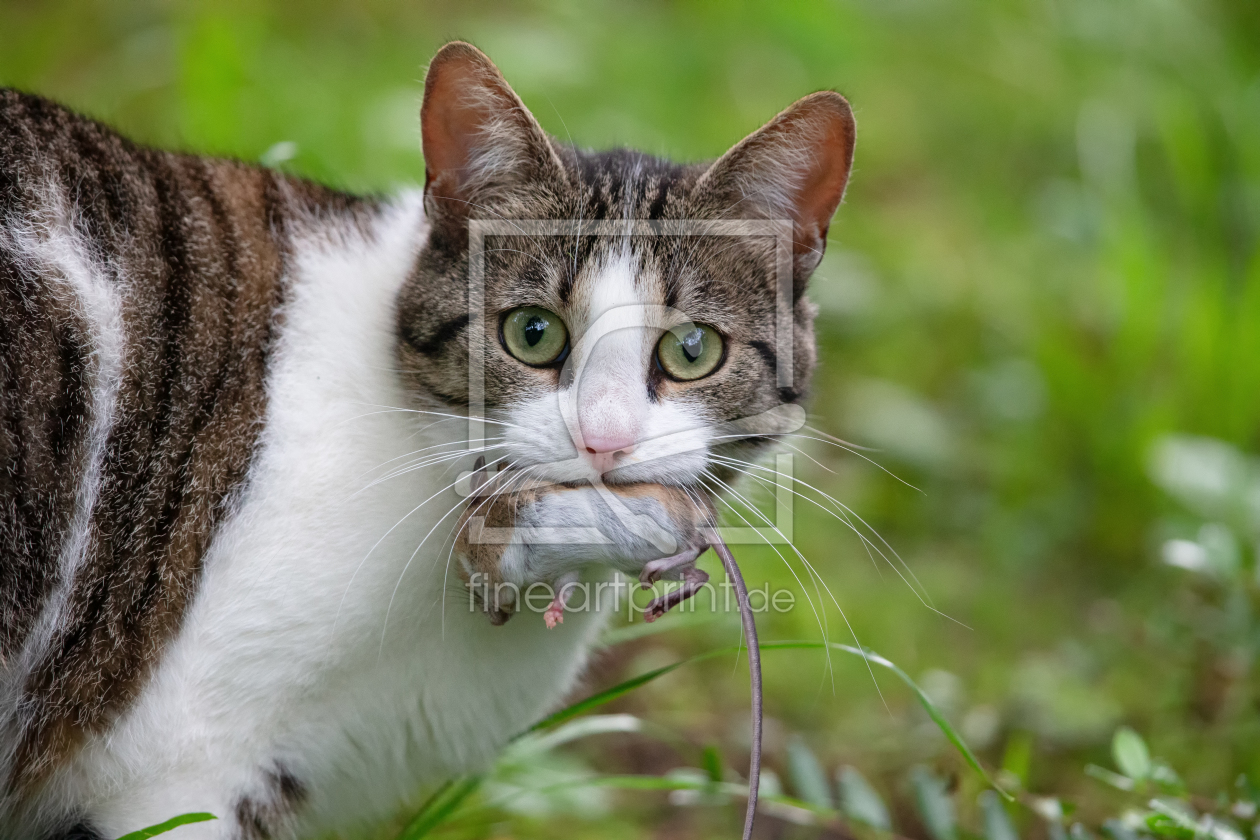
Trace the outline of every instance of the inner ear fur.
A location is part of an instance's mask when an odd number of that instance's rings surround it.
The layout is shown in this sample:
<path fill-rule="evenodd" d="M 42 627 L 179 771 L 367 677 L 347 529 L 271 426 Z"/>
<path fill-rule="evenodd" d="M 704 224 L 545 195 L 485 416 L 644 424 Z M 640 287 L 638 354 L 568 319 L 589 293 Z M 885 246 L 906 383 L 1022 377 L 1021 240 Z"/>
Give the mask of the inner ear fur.
<path fill-rule="evenodd" d="M 798 296 L 824 253 L 829 224 L 842 198 L 849 179 L 855 144 L 855 125 L 849 102 L 837 92 L 823 91 L 802 98 L 739 143 L 708 168 L 697 183 L 696 192 L 706 213 L 725 217 L 763 219 L 787 219 L 793 221 L 794 272 Z"/>
<path fill-rule="evenodd" d="M 437 53 L 427 71 L 421 114 L 422 143 L 425 166 L 426 208 L 432 216 L 443 215 L 467 216 L 471 210 L 500 194 L 562 173 L 562 167 L 548 137 L 490 59 L 470 43 L 450 42 Z"/>

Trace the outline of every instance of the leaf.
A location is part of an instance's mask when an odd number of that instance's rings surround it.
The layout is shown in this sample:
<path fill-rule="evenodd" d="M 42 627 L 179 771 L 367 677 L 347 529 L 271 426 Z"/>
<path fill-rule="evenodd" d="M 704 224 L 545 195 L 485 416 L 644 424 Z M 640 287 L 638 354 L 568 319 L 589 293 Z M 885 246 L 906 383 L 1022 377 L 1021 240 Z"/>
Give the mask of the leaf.
<path fill-rule="evenodd" d="M 1024 731 L 1016 731 L 1008 737 L 1003 755 L 1002 768 L 1019 780 L 1021 786 L 1027 789 L 1031 764 L 1033 741 L 1031 733 Z"/>
<path fill-rule="evenodd" d="M 448 820 L 447 829 L 457 826 L 465 828 L 479 821 L 471 817 L 472 812 L 499 810 L 533 819 L 562 815 L 591 818 L 605 815 L 611 803 L 608 792 L 587 786 L 570 784 L 595 775 L 585 762 L 575 756 L 558 751 L 532 753 L 528 756 L 518 756 L 510 763 L 500 762 L 488 773 L 476 797 L 468 800 Z"/>
<path fill-rule="evenodd" d="M 1132 791 L 1135 787 L 1135 780 L 1097 765 L 1087 764 L 1084 769 L 1085 774 L 1116 788 L 1125 791 Z"/>
<path fill-rule="evenodd" d="M 723 770 L 720 756 L 714 747 L 705 748 L 702 759 L 705 764 L 704 769 L 681 767 L 669 771 L 665 774 L 667 778 L 698 783 L 704 785 L 702 790 L 684 789 L 672 791 L 669 798 L 670 803 L 679 806 L 710 805 L 716 806 L 727 804 L 731 798 L 730 789 L 725 787 L 722 781 Z M 746 796 L 746 789 L 739 795 Z"/>
<path fill-rule="evenodd" d="M 218 819 L 214 814 L 202 812 L 184 814 L 173 818 L 162 823 L 150 826 L 124 835 L 118 840 L 145 840 L 168 832 L 180 826 Z"/>
<path fill-rule="evenodd" d="M 1186 786 L 1177 773 L 1168 765 L 1158 760 L 1153 760 L 1151 766 L 1150 779 L 1162 788 L 1165 793 L 1171 793 L 1183 796 L 1186 792 Z"/>
<path fill-rule="evenodd" d="M 527 732 L 531 732 L 553 727 L 618 698 L 683 666 L 713 658 L 742 652 L 742 647 L 736 646 L 708 651 L 653 670 L 627 680 L 612 687 L 575 703 L 550 715 L 532 726 Z M 762 643 L 761 650 L 765 650 L 788 646 L 799 646 L 799 643 L 771 643 Z M 821 647 L 822 643 L 806 643 Z"/>
<path fill-rule="evenodd" d="M 613 775 L 593 777 L 578 783 L 583 785 L 615 788 L 631 790 L 677 790 L 681 789 L 702 790 L 709 785 L 709 780 L 702 778 L 694 778 L 679 774 L 662 776 L 638 775 Z M 737 784 L 735 788 L 743 788 Z"/>
<path fill-rule="evenodd" d="M 838 775 L 841 808 L 849 819 L 886 831 L 891 831 L 891 820 L 887 807 L 879 795 L 866 779 L 854 766 L 844 766 Z"/>
<path fill-rule="evenodd" d="M 923 822 L 933 840 L 957 840 L 957 831 L 954 804 L 947 791 L 945 782 L 921 764 L 911 770 L 911 780 L 916 806 Z"/>
<path fill-rule="evenodd" d="M 1122 726 L 1116 730 L 1112 742 L 1112 756 L 1119 770 L 1130 778 L 1139 781 L 1146 779 L 1151 773 L 1151 762 L 1149 752 L 1143 739 L 1131 728 Z"/>
<path fill-rule="evenodd" d="M 569 722 L 549 732 L 543 733 L 532 731 L 515 739 L 504 755 L 523 756 L 552 749 L 565 743 L 594 735 L 613 733 L 630 733 L 643 731 L 645 724 L 641 719 L 629 714 L 615 714 L 611 715 L 595 715 Z"/>
<path fill-rule="evenodd" d="M 720 651 L 712 651 L 661 667 L 625 681 L 560 710 L 533 725 L 527 732 L 533 732 L 553 727 L 618 698 L 685 665 L 715 656 L 733 649 L 725 649 Z"/>
<path fill-rule="evenodd" d="M 718 783 L 723 782 L 723 763 L 720 751 L 716 745 L 710 744 L 704 748 L 702 755 L 702 761 L 704 769 L 711 782 Z"/>
<path fill-rule="evenodd" d="M 1018 835 L 1013 826 L 1000 798 L 992 790 L 986 790 L 979 795 L 979 803 L 983 818 L 983 829 L 985 840 L 1019 840 Z"/>
<path fill-rule="evenodd" d="M 816 756 L 799 736 L 793 736 L 788 743 L 788 767 L 793 786 L 800 799 L 818 808 L 834 809 L 834 803 L 827 776 Z"/>
<path fill-rule="evenodd" d="M 1173 840 L 1193 840 L 1201 835 L 1195 814 L 1185 802 L 1166 799 L 1152 799 L 1148 804 L 1153 812 L 1146 818 L 1146 828 L 1152 833 L 1159 837 L 1173 838 Z"/>

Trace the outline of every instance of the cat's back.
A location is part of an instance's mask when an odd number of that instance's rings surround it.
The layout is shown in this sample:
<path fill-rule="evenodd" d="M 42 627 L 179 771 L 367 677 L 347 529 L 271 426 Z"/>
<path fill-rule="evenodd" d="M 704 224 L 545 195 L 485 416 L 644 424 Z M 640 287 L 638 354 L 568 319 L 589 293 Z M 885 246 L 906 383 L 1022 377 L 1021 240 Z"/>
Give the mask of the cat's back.
<path fill-rule="evenodd" d="M 208 539 L 246 475 L 266 407 L 265 373 L 282 305 L 291 230 L 320 217 L 336 216 L 351 224 L 370 207 L 361 200 L 238 162 L 158 151 L 132 143 L 110 129 L 40 97 L 0 88 L 0 793 L 0 811 L 91 731 L 98 731 L 135 696 L 147 670 L 178 627 L 192 596 Z"/>

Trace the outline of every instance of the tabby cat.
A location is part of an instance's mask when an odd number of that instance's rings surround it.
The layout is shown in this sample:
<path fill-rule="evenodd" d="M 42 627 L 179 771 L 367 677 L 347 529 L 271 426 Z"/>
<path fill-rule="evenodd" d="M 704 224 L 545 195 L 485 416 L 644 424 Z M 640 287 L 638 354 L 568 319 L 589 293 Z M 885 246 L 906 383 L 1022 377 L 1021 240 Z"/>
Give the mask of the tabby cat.
<path fill-rule="evenodd" d="M 570 612 L 561 627 L 526 614 L 499 628 L 470 603 L 466 539 L 469 472 L 493 475 L 507 493 L 515 476 L 567 490 L 529 497 L 530 527 L 498 561 L 517 582 L 570 580 L 597 561 L 631 571 L 680 547 L 693 523 L 654 488 L 665 488 L 704 509 L 735 468 L 773 446 L 775 431 L 728 433 L 732 422 L 801 402 L 814 364 L 813 308 L 803 295 L 850 173 L 855 127 L 847 101 L 831 91 L 806 96 L 711 164 L 679 164 L 631 151 L 585 152 L 547 136 L 487 57 L 461 41 L 441 49 L 428 69 L 421 112 L 426 188 L 386 198 L 350 195 L 261 167 L 146 148 L 41 97 L 0 88 L 0 837 L 110 838 L 185 812 L 213 812 L 219 819 L 178 829 L 179 838 L 276 838 L 319 835 L 391 816 L 427 786 L 487 763 L 507 740 L 554 707 L 574 686 L 602 620 L 597 611 Z M 677 232 L 695 222 L 786 220 L 787 237 Z M 543 532 L 593 519 L 605 539 L 585 551 L 549 543 Z M 617 503 L 658 523 L 672 549 L 608 514 Z"/>

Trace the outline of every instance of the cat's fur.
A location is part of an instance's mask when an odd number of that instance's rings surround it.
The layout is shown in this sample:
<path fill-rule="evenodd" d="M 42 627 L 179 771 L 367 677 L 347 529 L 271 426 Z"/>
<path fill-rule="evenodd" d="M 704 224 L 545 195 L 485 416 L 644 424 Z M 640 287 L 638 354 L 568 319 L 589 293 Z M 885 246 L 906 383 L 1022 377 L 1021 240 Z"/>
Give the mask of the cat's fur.
<path fill-rule="evenodd" d="M 450 563 L 462 503 L 453 486 L 469 403 L 468 228 L 469 219 L 788 219 L 793 223 L 792 382 L 775 380 L 775 245 L 765 237 L 504 236 L 489 240 L 485 261 L 485 403 L 489 460 L 574 486 L 590 480 L 609 490 L 646 481 L 709 494 L 706 473 L 732 477 L 711 453 L 752 457 L 769 439 L 716 435 L 719 424 L 802 399 L 813 367 L 812 309 L 802 295 L 847 180 L 853 146 L 853 118 L 837 93 L 808 96 L 712 165 L 679 165 L 626 150 L 592 155 L 549 139 L 481 52 L 455 42 L 431 64 L 422 111 L 427 191 L 388 199 L 348 196 L 271 170 L 138 147 L 98 124 L 37 97 L 0 88 L 0 837 L 111 837 L 188 811 L 211 811 L 219 820 L 180 829 L 181 837 L 281 838 L 387 817 L 425 786 L 487 762 L 508 739 L 551 708 L 574 683 L 600 618 L 579 613 L 551 632 L 533 615 L 496 628 L 474 610 Z M 711 378 L 675 383 L 650 362 L 658 332 L 634 327 L 584 346 L 583 330 L 616 307 L 667 306 L 724 333 L 727 358 Z M 542 305 L 566 318 L 582 380 L 517 363 L 498 344 L 498 313 L 519 305 Z M 589 505 L 549 507 L 554 525 L 574 525 Z M 571 394 L 578 428 L 567 424 L 556 395 Z M 609 535 L 634 565 L 634 539 Z"/>

